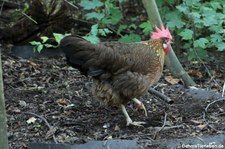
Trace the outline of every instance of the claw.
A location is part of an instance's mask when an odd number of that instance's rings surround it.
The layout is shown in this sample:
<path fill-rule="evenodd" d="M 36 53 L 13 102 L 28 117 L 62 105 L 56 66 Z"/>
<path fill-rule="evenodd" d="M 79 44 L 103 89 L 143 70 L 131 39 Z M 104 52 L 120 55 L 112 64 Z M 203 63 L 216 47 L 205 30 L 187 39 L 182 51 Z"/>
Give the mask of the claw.
<path fill-rule="evenodd" d="M 138 105 L 137 109 L 141 109 L 144 110 L 145 115 L 147 118 L 147 111 L 143 103 L 137 99 L 135 98 L 131 99 L 137 104 L 138 104 Z"/>
<path fill-rule="evenodd" d="M 142 125 L 147 123 L 145 122 L 138 122 L 134 121 L 134 123 L 132 120 L 130 121 L 127 120 L 127 126 L 134 125 L 132 126 L 145 127 Z"/>
<path fill-rule="evenodd" d="M 136 121 L 133 122 L 128 114 L 124 105 L 122 103 L 121 106 L 122 111 L 126 118 L 127 124 L 127 126 L 132 125 L 141 127 L 145 127 L 141 124 L 147 124 L 144 122 L 134 122 Z"/>

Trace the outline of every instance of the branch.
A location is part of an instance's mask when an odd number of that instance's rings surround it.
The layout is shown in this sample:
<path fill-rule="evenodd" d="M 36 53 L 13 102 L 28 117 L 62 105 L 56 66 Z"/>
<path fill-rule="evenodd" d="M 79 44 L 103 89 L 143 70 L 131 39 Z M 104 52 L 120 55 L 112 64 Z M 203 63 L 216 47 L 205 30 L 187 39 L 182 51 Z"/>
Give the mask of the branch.
<path fill-rule="evenodd" d="M 153 94 L 157 96 L 168 103 L 171 104 L 175 101 L 161 93 L 156 90 L 152 88 L 149 88 L 148 93 L 149 91 L 152 95 Z"/>
<path fill-rule="evenodd" d="M 218 99 L 213 101 L 208 104 L 205 109 L 203 113 L 203 119 L 207 126 L 214 130 L 214 131 L 219 132 L 223 132 L 219 130 L 218 130 L 211 125 L 209 123 L 207 119 L 206 120 L 206 115 L 209 107 L 213 104 L 220 101 L 225 101 L 225 98 L 220 98 Z"/>

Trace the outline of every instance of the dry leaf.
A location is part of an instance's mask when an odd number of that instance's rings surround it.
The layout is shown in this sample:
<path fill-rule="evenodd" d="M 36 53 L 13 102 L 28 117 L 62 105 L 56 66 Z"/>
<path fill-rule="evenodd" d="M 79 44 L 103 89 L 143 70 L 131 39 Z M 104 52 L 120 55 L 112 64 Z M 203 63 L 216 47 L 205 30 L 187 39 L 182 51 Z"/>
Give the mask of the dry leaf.
<path fill-rule="evenodd" d="M 50 127 L 49 131 L 47 132 L 45 138 L 47 139 L 51 138 L 54 133 L 55 135 L 56 129 L 55 127 Z"/>
<path fill-rule="evenodd" d="M 26 102 L 22 100 L 20 100 L 19 103 L 20 106 L 25 107 L 27 106 Z"/>
<path fill-rule="evenodd" d="M 198 78 L 202 78 L 203 76 L 201 72 L 197 70 L 193 69 L 189 69 L 191 70 L 188 70 L 188 74 L 194 77 Z"/>
<path fill-rule="evenodd" d="M 69 103 L 67 102 L 69 101 L 63 98 L 60 99 L 56 100 L 56 104 L 57 103 L 63 106 L 67 106 Z"/>
<path fill-rule="evenodd" d="M 30 117 L 32 118 L 29 118 L 26 122 L 29 124 L 34 123 L 37 119 L 34 117 Z"/>
<path fill-rule="evenodd" d="M 202 121 L 201 120 L 197 120 L 191 119 L 190 121 L 196 124 L 202 124 Z"/>
<path fill-rule="evenodd" d="M 120 128 L 117 124 L 114 129 L 115 131 L 119 131 L 120 129 Z"/>
<path fill-rule="evenodd" d="M 201 124 L 196 127 L 200 128 L 202 130 L 203 129 L 208 125 L 206 124 Z"/>
<path fill-rule="evenodd" d="M 173 76 L 166 76 L 165 79 L 167 82 L 173 85 L 178 83 L 180 80 L 172 77 Z"/>

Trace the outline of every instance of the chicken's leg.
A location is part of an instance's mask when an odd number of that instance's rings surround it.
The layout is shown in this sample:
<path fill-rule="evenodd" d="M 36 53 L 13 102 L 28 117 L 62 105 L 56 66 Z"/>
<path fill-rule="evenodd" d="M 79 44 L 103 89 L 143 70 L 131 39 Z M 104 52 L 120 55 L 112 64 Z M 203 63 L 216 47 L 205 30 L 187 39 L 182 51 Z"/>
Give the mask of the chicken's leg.
<path fill-rule="evenodd" d="M 143 128 L 142 124 L 147 124 L 144 122 L 133 122 L 128 114 L 124 105 L 122 103 L 121 106 L 122 111 L 126 118 L 127 124 L 127 126 L 132 125 L 138 126 L 142 126 Z"/>
<path fill-rule="evenodd" d="M 136 98 L 131 99 L 137 104 L 138 104 L 138 109 L 140 109 L 144 110 L 145 115 L 147 118 L 147 111 L 144 105 L 141 101 Z"/>

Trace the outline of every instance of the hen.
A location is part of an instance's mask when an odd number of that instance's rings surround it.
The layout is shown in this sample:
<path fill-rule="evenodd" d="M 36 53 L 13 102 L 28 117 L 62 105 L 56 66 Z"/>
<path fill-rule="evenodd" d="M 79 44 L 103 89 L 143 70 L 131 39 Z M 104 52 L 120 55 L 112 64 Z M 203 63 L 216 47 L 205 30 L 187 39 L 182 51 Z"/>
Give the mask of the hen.
<path fill-rule="evenodd" d="M 88 41 L 82 38 L 74 36 L 68 36 L 62 39 L 60 46 L 67 58 L 68 63 L 73 67 L 79 69 L 82 74 L 93 77 L 92 94 L 99 100 L 109 105 L 114 105 L 120 107 L 126 118 L 127 125 L 134 125 L 141 126 L 145 122 L 136 122 L 132 121 L 126 110 L 125 105 L 128 101 L 132 100 L 142 108 L 145 112 L 146 117 L 148 115 L 145 107 L 142 102 L 137 99 L 148 90 L 150 86 L 157 82 L 160 78 L 163 68 L 165 56 L 168 54 L 172 37 L 169 30 L 161 25 L 161 28 L 155 27 L 156 32 L 152 32 L 151 40 L 134 43 L 127 44 L 118 42 L 102 42 L 98 44 L 92 44 Z"/>

